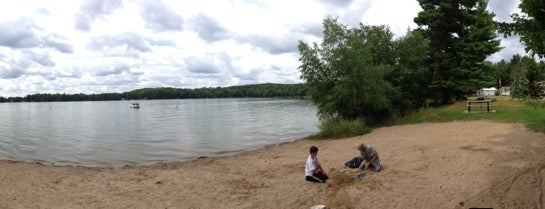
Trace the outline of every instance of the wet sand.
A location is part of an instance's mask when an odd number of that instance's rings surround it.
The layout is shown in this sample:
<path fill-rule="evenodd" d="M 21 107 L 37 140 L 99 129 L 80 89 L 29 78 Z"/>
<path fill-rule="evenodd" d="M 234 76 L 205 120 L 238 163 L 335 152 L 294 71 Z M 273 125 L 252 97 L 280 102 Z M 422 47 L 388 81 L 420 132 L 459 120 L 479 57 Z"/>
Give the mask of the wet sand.
<path fill-rule="evenodd" d="M 482 207 L 503 208 L 534 208 L 543 209 L 545 205 L 545 134 L 529 131 L 521 124 L 506 124 L 483 121 L 430 123 L 379 128 L 366 135 L 344 139 L 313 141 L 304 139 L 225 157 L 205 158 L 187 162 L 162 163 L 151 166 L 134 166 L 119 168 L 93 168 L 45 165 L 0 160 L 0 208 L 256 208 L 309 208 L 314 205 L 323 204 L 330 208 L 459 208 Z M 355 146 L 363 142 L 373 145 L 381 156 L 384 169 L 379 173 L 367 171 L 364 180 L 357 179 L 359 171 L 344 167 L 344 163 L 359 154 Z M 317 145 L 320 149 L 318 156 L 323 166 L 329 173 L 337 187 L 330 188 L 325 184 L 312 183 L 304 180 L 304 166 L 310 145 Z"/>

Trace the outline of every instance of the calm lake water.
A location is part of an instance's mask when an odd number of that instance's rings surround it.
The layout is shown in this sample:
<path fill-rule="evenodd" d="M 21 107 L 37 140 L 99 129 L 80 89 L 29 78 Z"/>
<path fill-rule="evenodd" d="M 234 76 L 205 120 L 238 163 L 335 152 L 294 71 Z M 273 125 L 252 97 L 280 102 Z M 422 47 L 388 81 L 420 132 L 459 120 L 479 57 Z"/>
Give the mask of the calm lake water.
<path fill-rule="evenodd" d="M 300 99 L 276 99 L 247 98 L 243 99 L 195 99 L 173 100 L 140 100 L 141 109 L 129 108 L 130 101 L 74 102 L 24 103 L 0 103 L 0 159 L 24 161 L 37 161 L 65 165 L 96 166 L 116 166 L 146 164 L 169 161 L 184 161 L 203 156 L 217 156 L 255 149 L 269 145 L 298 139 L 318 132 L 317 108 L 309 101 Z"/>

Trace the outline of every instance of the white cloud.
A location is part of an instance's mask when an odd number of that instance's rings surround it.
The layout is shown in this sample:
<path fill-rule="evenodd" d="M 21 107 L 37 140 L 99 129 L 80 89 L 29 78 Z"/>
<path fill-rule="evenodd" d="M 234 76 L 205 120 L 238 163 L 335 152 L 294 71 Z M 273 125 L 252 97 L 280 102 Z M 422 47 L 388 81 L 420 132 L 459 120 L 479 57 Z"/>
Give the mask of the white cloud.
<path fill-rule="evenodd" d="M 151 52 L 151 48 L 141 35 L 133 33 L 128 32 L 114 36 L 108 35 L 103 35 L 99 37 L 93 37 L 87 45 L 89 49 L 104 52 L 106 56 L 115 56 L 117 53 L 114 51 L 112 55 L 110 50 L 120 47 L 122 48 L 122 53 L 133 52 Z"/>
<path fill-rule="evenodd" d="M 511 60 L 512 56 L 517 54 L 522 55 L 527 55 L 525 51 L 524 52 L 524 47 L 519 41 L 520 37 L 518 36 L 513 36 L 506 38 L 502 38 L 500 45 L 503 49 L 500 51 L 494 54 L 490 55 L 487 59 L 493 62 L 498 62 L 502 60 L 509 61 Z"/>
<path fill-rule="evenodd" d="M 510 17 L 511 14 L 520 12 L 520 9 L 518 9 L 518 5 L 520 4 L 520 1 L 515 1 L 495 0 L 489 0 L 488 4 L 488 8 L 489 10 L 494 12 L 496 16 L 493 18 L 497 21 L 510 22 L 511 18 Z"/>
<path fill-rule="evenodd" d="M 157 32 L 173 30 L 181 31 L 183 27 L 182 26 L 184 22 L 182 17 L 178 14 L 176 12 L 173 8 L 166 4 L 161 1 L 143 1 L 141 7 L 141 15 L 145 22 L 147 27 Z"/>
<path fill-rule="evenodd" d="M 187 69 L 190 73 L 201 74 L 209 75 L 218 74 L 221 72 L 220 68 L 223 67 L 230 67 L 225 65 L 230 64 L 230 60 L 225 60 L 217 59 L 215 56 L 211 55 L 207 55 L 209 56 L 205 56 L 195 57 L 196 56 L 189 57 L 185 59 L 185 62 L 187 66 Z"/>
<path fill-rule="evenodd" d="M 338 17 L 340 21 L 353 27 L 359 23 L 376 25 L 385 24 L 398 36 L 403 36 L 407 29 L 417 27 L 412 21 L 420 9 L 417 0 L 261 0 L 257 1 L 239 0 L 165 0 L 157 1 L 135 0 L 77 0 L 73 1 L 57 0 L 23 0 L 1 5 L 0 14 L 0 96 L 20 96 L 37 93 L 95 93 L 131 91 L 138 88 L 166 86 L 184 88 L 226 86 L 269 82 L 278 83 L 300 83 L 297 41 L 319 41 L 322 34 L 321 22 L 326 15 Z M 495 12 L 498 20 L 507 20 L 519 1 L 490 0 L 489 8 Z M 520 53 L 522 48 L 516 38 L 511 38 L 501 44 L 507 48 L 490 57 L 489 60 L 510 59 L 513 53 Z"/>
<path fill-rule="evenodd" d="M 91 29 L 91 25 L 95 19 L 99 18 L 104 15 L 108 15 L 113 13 L 117 9 L 123 7 L 122 0 L 83 0 L 81 4 L 79 12 L 75 15 L 75 28 L 79 30 L 85 31 L 89 31 Z"/>
<path fill-rule="evenodd" d="M 73 50 L 71 45 L 66 42 L 66 38 L 63 36 L 55 33 L 49 34 L 43 34 L 43 30 L 36 25 L 32 19 L 24 17 L 22 17 L 12 21 L 0 21 L 0 31 L 2 31 L 2 34 L 0 34 L 0 46 L 3 46 L 13 48 L 31 48 L 35 47 L 48 48 L 52 48 L 56 49 L 61 52 L 66 53 L 72 53 Z"/>
<path fill-rule="evenodd" d="M 366 11 L 362 16 L 361 22 L 364 24 L 373 25 L 388 25 L 391 31 L 398 36 L 404 35 L 408 29 L 414 29 L 418 26 L 414 23 L 414 19 L 421 10 L 420 6 L 417 1 L 383 0 L 374 0 L 365 2 L 370 2 L 371 8 Z"/>
<path fill-rule="evenodd" d="M 230 32 L 216 20 L 206 15 L 201 13 L 192 19 L 191 23 L 193 31 L 197 32 L 200 37 L 208 42 L 218 41 L 224 39 L 228 38 L 230 36 Z"/>

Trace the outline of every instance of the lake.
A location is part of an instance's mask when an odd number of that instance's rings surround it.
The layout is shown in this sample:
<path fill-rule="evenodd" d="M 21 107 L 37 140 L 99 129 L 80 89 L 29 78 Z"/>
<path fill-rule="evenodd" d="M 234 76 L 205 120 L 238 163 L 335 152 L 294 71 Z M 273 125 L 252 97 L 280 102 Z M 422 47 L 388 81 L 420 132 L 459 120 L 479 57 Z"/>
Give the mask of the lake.
<path fill-rule="evenodd" d="M 140 100 L 141 109 L 129 108 L 130 101 L 62 102 L 30 103 L 0 103 L 0 160 L 36 161 L 48 164 L 87 166 L 114 166 L 151 164 L 159 162 L 178 161 L 185 161 L 205 156 L 219 156 L 261 148 L 268 145 L 292 141 L 318 132 L 317 108 L 309 101 L 300 99 L 242 98 L 227 99 Z"/>

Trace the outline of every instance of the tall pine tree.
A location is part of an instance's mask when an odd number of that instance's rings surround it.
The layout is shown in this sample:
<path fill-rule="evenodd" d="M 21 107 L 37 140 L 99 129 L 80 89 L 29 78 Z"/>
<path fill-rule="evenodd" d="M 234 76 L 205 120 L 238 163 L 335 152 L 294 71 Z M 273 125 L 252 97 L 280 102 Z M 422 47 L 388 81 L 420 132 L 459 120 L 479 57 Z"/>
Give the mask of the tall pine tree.
<path fill-rule="evenodd" d="M 422 10 L 414 20 L 423 32 L 424 37 L 429 40 L 428 65 L 431 73 L 430 80 L 431 95 L 427 95 L 438 104 L 447 104 L 456 99 L 461 99 L 475 90 L 484 86 L 485 75 L 489 69 L 484 63 L 486 57 L 499 50 L 499 40 L 496 40 L 495 30 L 494 15 L 486 10 L 487 0 L 451 0 L 447 1 L 433 0 L 419 0 Z"/>

